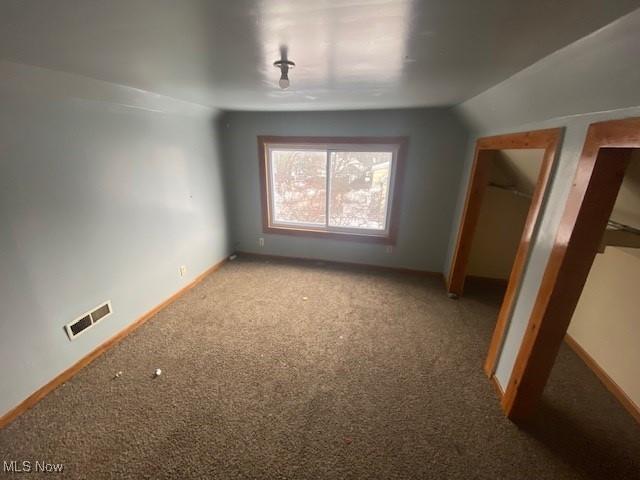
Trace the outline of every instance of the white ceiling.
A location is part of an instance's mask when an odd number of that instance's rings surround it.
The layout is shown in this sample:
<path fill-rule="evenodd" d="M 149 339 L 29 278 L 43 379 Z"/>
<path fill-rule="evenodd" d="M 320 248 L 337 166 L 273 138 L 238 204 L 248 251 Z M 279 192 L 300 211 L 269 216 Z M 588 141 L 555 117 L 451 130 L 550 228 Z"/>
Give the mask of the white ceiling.
<path fill-rule="evenodd" d="M 455 104 L 481 92 L 554 51 L 602 27 L 640 6 L 640 0 L 418 0 L 81 0 L 0 0 L 0 60 L 40 66 L 125 85 L 213 107 L 243 110 L 307 110 L 430 106 Z M 271 64 L 278 58 L 281 44 L 288 47 L 289 56 L 297 65 L 290 75 L 292 87 L 284 92 L 277 87 L 278 72 Z"/>

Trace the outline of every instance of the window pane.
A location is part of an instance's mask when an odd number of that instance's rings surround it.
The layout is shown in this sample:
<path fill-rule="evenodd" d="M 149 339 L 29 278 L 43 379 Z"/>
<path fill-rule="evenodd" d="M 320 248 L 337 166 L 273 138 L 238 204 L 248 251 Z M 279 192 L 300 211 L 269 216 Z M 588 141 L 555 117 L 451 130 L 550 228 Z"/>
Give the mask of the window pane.
<path fill-rule="evenodd" d="M 359 228 L 366 229 L 384 230 L 386 225 L 388 198 L 393 154 L 389 152 L 332 152 L 330 159 L 330 190 L 329 225 L 333 227 Z"/>
<path fill-rule="evenodd" d="M 322 151 L 271 150 L 271 182 L 273 194 L 273 213 L 272 223 L 282 224 L 284 223 L 310 225 L 326 225 L 326 152 Z"/>

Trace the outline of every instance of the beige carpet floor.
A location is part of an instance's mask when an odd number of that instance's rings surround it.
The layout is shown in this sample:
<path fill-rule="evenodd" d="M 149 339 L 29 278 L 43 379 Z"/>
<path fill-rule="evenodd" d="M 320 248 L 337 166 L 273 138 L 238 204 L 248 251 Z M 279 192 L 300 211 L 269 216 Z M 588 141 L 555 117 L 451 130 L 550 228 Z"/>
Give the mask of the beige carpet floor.
<path fill-rule="evenodd" d="M 500 301 L 499 293 L 470 288 L 464 299 L 448 300 L 439 279 L 363 270 L 314 262 L 261 260 L 242 257 L 223 267 L 0 432 L 1 460 L 42 460 L 64 464 L 64 478 L 367 479 L 640 479 L 640 429 L 573 352 L 563 347 L 539 412 L 529 426 L 517 427 L 502 416 L 494 391 L 481 369 Z M 160 378 L 150 378 L 155 367 L 164 370 Z"/>

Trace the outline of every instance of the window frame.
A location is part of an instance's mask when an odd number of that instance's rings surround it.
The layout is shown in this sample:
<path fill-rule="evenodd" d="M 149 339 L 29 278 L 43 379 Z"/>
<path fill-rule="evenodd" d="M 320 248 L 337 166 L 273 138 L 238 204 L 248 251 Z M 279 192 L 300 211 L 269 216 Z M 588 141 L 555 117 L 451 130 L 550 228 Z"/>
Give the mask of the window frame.
<path fill-rule="evenodd" d="M 325 238 L 394 245 L 396 242 L 399 223 L 402 186 L 409 137 L 317 137 L 295 136 L 257 136 L 258 147 L 263 233 Z M 270 151 L 275 148 L 285 149 L 322 150 L 327 152 L 327 162 L 332 151 L 376 151 L 376 147 L 385 147 L 384 151 L 393 152 L 387 209 L 386 229 L 381 231 L 343 227 L 328 227 L 330 190 L 326 189 L 326 206 L 327 224 L 320 227 L 295 225 L 287 226 L 280 223 L 272 222 L 272 192 L 270 165 Z M 330 172 L 327 164 L 327 186 L 330 185 Z"/>

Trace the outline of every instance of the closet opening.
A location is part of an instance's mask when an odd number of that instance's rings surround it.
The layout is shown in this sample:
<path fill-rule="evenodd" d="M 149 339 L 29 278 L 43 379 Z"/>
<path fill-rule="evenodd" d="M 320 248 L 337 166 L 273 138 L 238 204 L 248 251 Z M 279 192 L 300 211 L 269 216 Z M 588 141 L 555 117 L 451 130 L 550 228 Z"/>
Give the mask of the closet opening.
<path fill-rule="evenodd" d="M 506 288 L 527 219 L 544 155 L 544 149 L 507 149 L 492 151 L 492 157 L 489 161 L 489 170 L 488 179 L 481 203 L 476 229 L 471 245 L 465 282 L 468 286 L 473 283 L 493 285 L 506 290 Z"/>
<path fill-rule="evenodd" d="M 538 405 L 562 341 L 568 332 L 567 342 L 635 418 L 639 419 L 640 384 L 632 371 L 638 363 L 639 317 L 640 300 L 637 295 L 640 273 L 640 117 L 597 123 L 590 126 L 574 180 L 535 303 L 502 402 L 503 411 L 513 420 L 522 420 L 531 416 Z"/>
<path fill-rule="evenodd" d="M 599 247 L 565 336 L 565 342 L 585 363 L 626 410 L 640 423 L 640 378 L 637 373 L 637 367 L 640 363 L 640 298 L 637 293 L 640 282 L 640 149 L 634 149 L 632 153 L 610 217 L 603 233 Z"/>
<path fill-rule="evenodd" d="M 492 379 L 498 354 L 512 310 L 529 253 L 529 248 L 562 137 L 562 129 L 558 128 L 486 137 L 478 139 L 464 207 L 447 285 L 448 295 L 453 298 L 461 297 L 466 280 L 492 282 L 503 285 L 504 293 L 484 368 L 486 374 Z M 501 388 L 494 382 L 501 395 Z"/>

